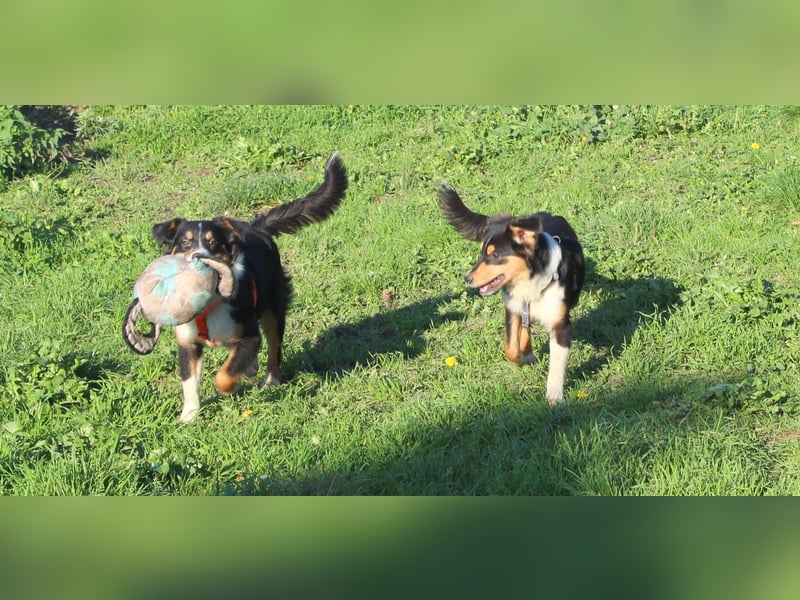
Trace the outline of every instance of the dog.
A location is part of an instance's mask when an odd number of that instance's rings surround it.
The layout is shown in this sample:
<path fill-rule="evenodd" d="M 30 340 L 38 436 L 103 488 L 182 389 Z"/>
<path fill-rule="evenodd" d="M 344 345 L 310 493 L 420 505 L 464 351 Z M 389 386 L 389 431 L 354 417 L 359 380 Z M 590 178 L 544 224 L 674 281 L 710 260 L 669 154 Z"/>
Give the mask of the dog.
<path fill-rule="evenodd" d="M 463 202 L 454 188 L 442 181 L 439 196 L 439 205 L 449 223 L 464 237 L 481 244 L 479 259 L 465 276 L 467 284 L 485 297 L 501 291 L 505 306 L 505 355 L 508 360 L 521 364 L 533 364 L 537 361 L 531 349 L 530 321 L 537 321 L 550 331 L 550 360 L 545 397 L 551 406 L 563 401 L 563 391 L 573 334 L 570 312 L 577 304 L 584 283 L 585 271 L 584 253 L 575 232 L 564 218 L 544 212 L 518 217 L 502 213 L 490 217 L 470 210 Z"/>
<path fill-rule="evenodd" d="M 258 354 L 262 341 L 259 323 L 267 341 L 267 373 L 261 385 L 276 385 L 280 383 L 280 365 L 287 313 L 292 295 L 291 279 L 284 270 L 274 238 L 282 234 L 293 233 L 307 225 L 327 219 L 338 207 L 348 187 L 347 171 L 339 155 L 335 153 L 326 161 L 323 184 L 306 196 L 275 207 L 259 215 L 251 223 L 219 215 L 212 220 L 186 220 L 178 217 L 152 226 L 152 234 L 159 246 L 166 246 L 164 253 L 219 262 L 229 268 L 233 275 L 233 287 L 191 321 L 175 327 L 184 402 L 180 418 L 180 423 L 189 423 L 196 415 L 200 406 L 200 384 L 203 351 L 205 347 L 225 346 L 231 349 L 227 358 L 215 377 L 215 386 L 221 393 L 230 394 L 237 390 L 243 375 L 254 376 L 258 373 Z"/>

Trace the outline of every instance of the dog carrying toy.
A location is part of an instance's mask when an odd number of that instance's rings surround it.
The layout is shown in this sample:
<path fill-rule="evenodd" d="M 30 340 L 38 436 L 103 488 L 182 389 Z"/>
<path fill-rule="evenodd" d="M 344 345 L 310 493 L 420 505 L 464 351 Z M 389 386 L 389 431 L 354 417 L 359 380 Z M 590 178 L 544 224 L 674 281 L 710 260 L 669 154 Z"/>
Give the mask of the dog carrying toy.
<path fill-rule="evenodd" d="M 134 352 L 145 355 L 153 350 L 162 326 L 176 326 L 190 321 L 207 308 L 216 297 L 228 298 L 233 294 L 234 280 L 229 266 L 213 259 L 205 258 L 187 258 L 175 255 L 164 255 L 152 261 L 139 276 L 134 286 L 134 300 L 129 306 L 123 321 L 123 337 Z M 142 332 L 137 327 L 137 322 L 143 318 L 152 323 L 149 332 Z"/>

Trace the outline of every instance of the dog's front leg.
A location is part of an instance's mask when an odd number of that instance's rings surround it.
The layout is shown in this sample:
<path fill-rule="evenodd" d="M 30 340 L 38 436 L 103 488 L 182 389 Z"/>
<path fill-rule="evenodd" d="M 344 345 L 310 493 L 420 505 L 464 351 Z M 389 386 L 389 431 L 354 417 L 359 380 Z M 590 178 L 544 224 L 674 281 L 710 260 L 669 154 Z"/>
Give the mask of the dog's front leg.
<path fill-rule="evenodd" d="M 179 344 L 178 350 L 179 358 L 180 374 L 182 382 L 184 401 L 183 408 L 179 419 L 179 423 L 187 423 L 194 419 L 200 407 L 200 386 L 202 370 L 202 362 L 203 346 L 193 343 Z"/>
<path fill-rule="evenodd" d="M 537 360 L 532 351 L 530 327 L 520 326 L 519 331 L 519 342 L 520 352 L 519 361 L 520 365 L 531 365 L 536 364 Z"/>
<path fill-rule="evenodd" d="M 510 361 L 523 365 L 536 363 L 536 357 L 532 354 L 530 335 L 530 331 L 528 327 L 523 327 L 521 315 L 513 313 L 506 308 L 506 326 L 505 345 L 504 349 L 506 358 Z"/>
<path fill-rule="evenodd" d="M 506 307 L 505 312 L 505 337 L 504 352 L 507 359 L 512 362 L 519 363 L 520 353 L 519 342 L 520 344 L 519 334 L 521 326 L 521 316 L 510 311 Z"/>
<path fill-rule="evenodd" d="M 563 392 L 569 355 L 574 331 L 568 315 L 564 319 L 553 327 L 550 332 L 550 361 L 547 380 L 546 397 L 551 406 L 563 401 Z"/>

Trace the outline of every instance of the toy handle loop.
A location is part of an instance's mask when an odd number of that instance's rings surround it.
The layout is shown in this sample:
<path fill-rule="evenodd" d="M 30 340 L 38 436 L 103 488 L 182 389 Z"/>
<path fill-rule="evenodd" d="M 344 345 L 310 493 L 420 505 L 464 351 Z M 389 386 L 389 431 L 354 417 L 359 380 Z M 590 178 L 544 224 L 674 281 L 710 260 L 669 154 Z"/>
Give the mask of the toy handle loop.
<path fill-rule="evenodd" d="M 145 355 L 152 352 L 160 334 L 160 325 L 151 323 L 150 332 L 144 333 L 137 329 L 136 325 L 139 320 L 145 317 L 138 299 L 134 299 L 129 306 L 123 319 L 122 330 L 123 337 L 130 348 L 138 354 Z"/>

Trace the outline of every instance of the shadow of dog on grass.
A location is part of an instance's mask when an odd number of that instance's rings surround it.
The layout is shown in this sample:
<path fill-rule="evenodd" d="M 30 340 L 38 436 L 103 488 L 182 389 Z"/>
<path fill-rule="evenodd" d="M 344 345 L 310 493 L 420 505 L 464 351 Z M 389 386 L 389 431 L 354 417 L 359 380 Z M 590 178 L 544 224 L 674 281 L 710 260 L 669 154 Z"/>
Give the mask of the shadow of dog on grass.
<path fill-rule="evenodd" d="M 619 352 L 631 341 L 637 329 L 653 321 L 667 321 L 674 309 L 682 304 L 681 297 L 682 288 L 669 279 L 660 277 L 620 278 L 602 276 L 595 272 L 595 262 L 589 257 L 586 263 L 586 281 L 582 299 L 584 311 L 579 311 L 574 323 L 576 339 L 587 343 L 595 349 L 594 355 L 579 365 L 571 365 L 570 377 L 573 381 L 584 378 L 601 369 L 608 363 L 612 352 Z M 585 305 L 599 299 L 599 303 L 587 311 Z"/>
<path fill-rule="evenodd" d="M 357 366 L 371 363 L 376 355 L 398 353 L 404 358 L 417 357 L 426 347 L 425 332 L 447 322 L 463 320 L 464 316 L 461 312 L 439 312 L 442 307 L 458 296 L 448 294 L 417 302 L 401 308 L 385 310 L 351 323 L 336 325 L 324 332 L 314 343 L 304 341 L 304 350 L 290 366 L 295 373 L 302 371 L 324 372 L 339 375 Z"/>

